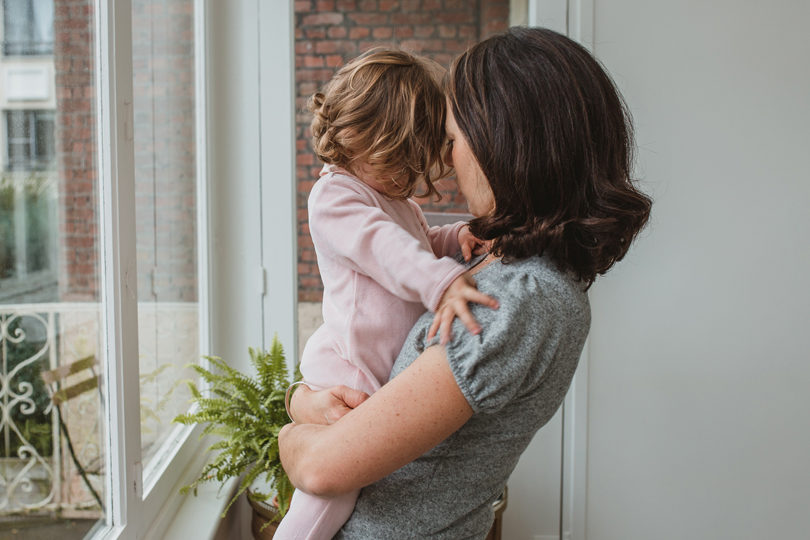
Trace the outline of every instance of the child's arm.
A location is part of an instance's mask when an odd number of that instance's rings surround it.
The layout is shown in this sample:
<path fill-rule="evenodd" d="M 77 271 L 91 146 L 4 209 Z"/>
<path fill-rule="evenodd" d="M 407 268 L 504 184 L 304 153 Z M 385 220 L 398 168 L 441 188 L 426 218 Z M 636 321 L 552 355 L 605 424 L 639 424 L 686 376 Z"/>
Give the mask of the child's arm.
<path fill-rule="evenodd" d="M 437 257 L 452 256 L 461 250 L 465 261 L 469 261 L 473 254 L 483 253 L 482 248 L 483 242 L 472 235 L 466 222 L 462 221 L 442 226 L 429 227 L 420 207 L 412 200 L 410 202 L 428 238 L 434 253 Z"/>
<path fill-rule="evenodd" d="M 376 205 L 375 200 L 352 181 L 330 178 L 328 182 L 318 182 L 310 200 L 310 232 L 318 250 L 339 260 L 346 267 L 370 277 L 387 290 L 400 298 L 410 301 L 420 302 L 430 310 L 435 311 L 444 293 L 465 271 L 463 267 L 449 258 L 438 258 Z"/>
<path fill-rule="evenodd" d="M 429 227 L 422 211 L 418 204 L 411 200 L 409 202 L 425 232 L 431 245 L 433 252 L 437 257 L 452 256 L 456 254 L 460 248 L 460 243 L 459 234 L 461 230 L 467 223 L 462 221 L 442 226 Z"/>

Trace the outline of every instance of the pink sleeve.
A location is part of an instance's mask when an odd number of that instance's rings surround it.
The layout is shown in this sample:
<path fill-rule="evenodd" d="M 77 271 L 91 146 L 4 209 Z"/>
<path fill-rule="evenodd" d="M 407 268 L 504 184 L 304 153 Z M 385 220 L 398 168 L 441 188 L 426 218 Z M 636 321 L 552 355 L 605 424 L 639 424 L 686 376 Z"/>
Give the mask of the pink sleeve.
<path fill-rule="evenodd" d="M 409 201 L 423 226 L 434 253 L 438 257 L 452 256 L 459 252 L 460 248 L 458 237 L 460 229 L 468 223 L 462 221 L 442 226 L 429 227 L 423 214 L 420 207 L 414 201 Z"/>
<path fill-rule="evenodd" d="M 316 248 L 324 254 L 340 260 L 347 268 L 370 277 L 391 293 L 407 301 L 420 302 L 434 312 L 444 292 L 451 283 L 466 270 L 450 258 L 438 258 L 409 233 L 378 207 L 372 197 L 349 183 L 333 180 L 318 182 L 310 198 L 309 211 L 310 232 Z"/>

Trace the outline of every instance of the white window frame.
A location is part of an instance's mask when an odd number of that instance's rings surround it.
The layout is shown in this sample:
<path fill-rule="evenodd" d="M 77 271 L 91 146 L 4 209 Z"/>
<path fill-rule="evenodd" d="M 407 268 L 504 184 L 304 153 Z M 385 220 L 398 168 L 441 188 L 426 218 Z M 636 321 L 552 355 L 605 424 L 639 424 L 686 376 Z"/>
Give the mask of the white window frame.
<path fill-rule="evenodd" d="M 217 353 L 242 370 L 248 345 L 268 347 L 277 331 L 291 360 L 297 358 L 296 319 L 297 286 L 293 22 L 292 2 L 269 3 L 240 0 L 232 4 L 194 0 L 198 202 L 198 269 L 201 354 Z M 178 427 L 172 444 L 166 444 L 144 474 L 141 463 L 139 403 L 138 358 L 134 164 L 131 0 L 96 0 L 96 43 L 101 215 L 103 220 L 102 285 L 105 323 L 107 430 L 104 435 L 107 447 L 106 526 L 98 529 L 93 539 L 158 540 L 176 529 L 188 506 L 197 504 L 198 499 L 178 495 L 179 488 L 195 479 L 208 456 L 203 453 L 207 441 L 197 440 L 202 427 Z M 211 40 L 225 31 L 230 57 L 212 47 Z M 212 83 L 231 69 L 237 74 L 225 86 Z M 204 516 L 213 528 L 219 520 Z M 231 266 L 219 266 L 221 261 L 237 261 Z M 217 230 L 220 241 L 215 243 L 211 230 Z M 222 237 L 239 239 L 235 242 L 222 241 Z M 208 182 L 209 173 L 219 182 Z"/>
<path fill-rule="evenodd" d="M 103 227 L 102 258 L 103 262 L 102 285 L 105 323 L 106 379 L 107 426 L 105 439 L 109 473 L 106 479 L 106 525 L 95 534 L 94 539 L 128 539 L 160 538 L 183 499 L 178 493 L 179 487 L 194 479 L 202 467 L 205 456 L 202 451 L 205 441 L 198 441 L 202 426 L 178 426 L 144 474 L 141 455 L 139 385 L 130 382 L 139 380 L 139 364 L 135 206 L 131 0 L 99 0 L 96 4 L 95 42 L 97 66 L 96 76 L 98 132 L 100 136 L 100 192 Z M 200 319 L 200 354 L 210 353 L 209 262 L 207 152 L 205 0 L 194 0 L 197 156 L 198 296 Z"/>

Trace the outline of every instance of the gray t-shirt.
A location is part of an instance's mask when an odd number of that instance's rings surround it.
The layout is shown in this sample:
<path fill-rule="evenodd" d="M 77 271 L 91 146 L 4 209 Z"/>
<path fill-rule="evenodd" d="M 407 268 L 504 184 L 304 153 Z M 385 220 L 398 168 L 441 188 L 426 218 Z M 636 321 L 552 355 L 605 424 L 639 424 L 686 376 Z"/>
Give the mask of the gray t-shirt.
<path fill-rule="evenodd" d="M 590 309 L 584 286 L 559 271 L 550 259 L 535 257 L 508 264 L 496 262 L 475 274 L 479 289 L 500 301 L 500 308 L 494 311 L 473 303 L 471 308 L 483 331 L 477 336 L 471 336 L 458 320 L 454 321 L 452 341 L 446 345 L 447 357 L 455 379 L 475 413 L 457 432 L 418 459 L 362 490 L 353 514 L 334 538 L 340 540 L 485 539 L 494 517 L 492 503 L 501 492 L 522 453 L 538 429 L 551 419 L 563 400 L 572 379 L 590 324 Z M 391 373 L 391 379 L 409 366 L 428 345 L 426 337 L 433 315 L 427 313 L 418 321 L 409 335 Z"/>

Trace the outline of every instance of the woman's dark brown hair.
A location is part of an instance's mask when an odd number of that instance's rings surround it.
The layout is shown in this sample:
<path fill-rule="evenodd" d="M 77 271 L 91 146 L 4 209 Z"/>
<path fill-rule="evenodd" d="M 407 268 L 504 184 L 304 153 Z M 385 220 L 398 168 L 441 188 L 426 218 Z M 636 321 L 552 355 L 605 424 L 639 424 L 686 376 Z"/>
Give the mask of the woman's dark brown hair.
<path fill-rule="evenodd" d="M 507 261 L 547 253 L 562 271 L 571 272 L 589 284 L 623 258 L 631 243 L 650 218 L 651 199 L 636 188 L 631 178 L 634 149 L 632 122 L 625 102 L 600 63 L 585 48 L 552 30 L 537 28 L 513 28 L 473 46 L 454 62 L 446 84 L 454 118 L 490 185 L 496 202 L 493 214 L 470 221 L 471 232 L 481 239 L 497 239 L 493 250 Z"/>

